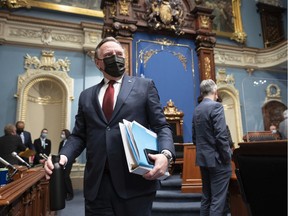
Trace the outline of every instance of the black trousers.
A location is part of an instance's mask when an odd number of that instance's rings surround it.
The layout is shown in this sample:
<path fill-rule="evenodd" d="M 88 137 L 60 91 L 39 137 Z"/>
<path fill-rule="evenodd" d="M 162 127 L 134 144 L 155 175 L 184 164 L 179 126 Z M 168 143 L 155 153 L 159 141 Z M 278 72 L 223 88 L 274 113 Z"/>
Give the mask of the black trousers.
<path fill-rule="evenodd" d="M 85 216 L 151 216 L 152 205 L 155 197 L 156 192 L 142 196 L 136 197 L 129 199 L 123 199 L 119 197 L 113 187 L 110 175 L 108 173 L 104 173 L 102 179 L 98 195 L 95 200 L 91 201 L 85 200 Z"/>

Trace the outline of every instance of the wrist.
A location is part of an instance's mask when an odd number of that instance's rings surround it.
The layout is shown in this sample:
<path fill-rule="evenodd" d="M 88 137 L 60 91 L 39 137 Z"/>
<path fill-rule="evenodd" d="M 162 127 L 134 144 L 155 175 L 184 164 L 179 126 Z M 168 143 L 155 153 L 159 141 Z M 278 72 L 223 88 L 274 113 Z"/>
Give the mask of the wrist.
<path fill-rule="evenodd" d="M 167 158 L 169 164 L 171 164 L 173 162 L 173 158 L 172 153 L 168 150 L 162 150 L 161 153 L 162 154 Z"/>

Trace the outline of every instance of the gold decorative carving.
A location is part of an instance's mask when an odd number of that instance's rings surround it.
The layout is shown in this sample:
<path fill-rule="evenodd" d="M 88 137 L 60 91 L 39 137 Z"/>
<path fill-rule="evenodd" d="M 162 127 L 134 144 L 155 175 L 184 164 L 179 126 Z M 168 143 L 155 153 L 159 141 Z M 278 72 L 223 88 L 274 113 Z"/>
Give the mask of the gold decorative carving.
<path fill-rule="evenodd" d="M 78 14 L 87 16 L 91 16 L 103 18 L 103 13 L 101 9 L 100 8 L 101 1 L 73 1 L 53 0 L 48 1 L 40 0 L 42 1 L 36 0 L 27 0 L 29 4 L 29 6 L 38 8 L 42 8 L 52 10 L 68 13 Z"/>
<path fill-rule="evenodd" d="M 54 70 L 66 72 L 69 72 L 70 70 L 70 60 L 67 59 L 67 56 L 64 60 L 62 59 L 58 59 L 57 62 L 54 56 L 54 51 L 46 51 L 44 50 L 43 49 L 41 58 L 39 60 L 37 56 L 32 57 L 28 54 L 26 54 L 25 59 L 25 69 L 33 68 L 35 69 Z"/>
<path fill-rule="evenodd" d="M 171 99 L 167 102 L 167 106 L 164 107 L 164 115 L 165 115 L 167 120 L 181 120 L 181 123 L 183 123 L 183 119 L 182 119 L 184 115 L 184 113 L 183 112 L 178 110 L 178 109 L 174 104 L 174 103 Z"/>
<path fill-rule="evenodd" d="M 29 8 L 31 7 L 26 0 L 1 0 L 0 2 L 0 6 L 3 7 L 7 7 L 12 9 L 24 7 Z"/>
<path fill-rule="evenodd" d="M 162 49 L 155 49 L 157 50 L 150 49 L 150 50 L 145 52 L 142 50 L 139 51 L 139 55 L 140 63 L 141 61 L 144 65 L 145 68 L 146 66 L 146 65 L 150 58 L 155 55 L 165 50 L 166 52 L 170 52 L 170 53 L 178 58 L 182 64 L 185 70 L 187 70 L 187 58 L 181 53 L 174 52 L 164 48 L 164 44 L 166 46 L 178 46 L 173 41 L 166 39 L 168 38 L 165 38 L 161 39 L 156 39 L 156 42 L 154 41 L 156 44 L 163 45 L 161 48 Z"/>
<path fill-rule="evenodd" d="M 204 67 L 205 79 L 211 79 L 211 67 L 210 62 L 211 62 L 210 58 L 206 56 L 204 59 Z"/>
<path fill-rule="evenodd" d="M 119 1 L 120 7 L 120 15 L 129 16 L 129 11 L 130 1 L 122 0 Z"/>
<path fill-rule="evenodd" d="M 141 40 L 136 43 L 136 47 L 137 53 L 139 53 L 137 56 L 136 65 L 136 75 L 138 72 L 138 60 L 139 58 L 141 65 L 142 63 L 145 69 L 147 63 L 151 57 L 161 52 L 168 52 L 177 57 L 182 64 L 186 72 L 187 70 L 187 60 L 186 56 L 179 52 L 172 51 L 166 48 L 167 47 L 171 46 L 184 47 L 188 48 L 190 51 L 191 49 L 189 46 L 181 44 L 175 44 L 175 42 L 170 40 L 166 38 L 162 38 L 164 39 L 157 39 L 154 41 L 146 41 L 147 42 L 150 42 L 154 44 L 162 45 L 160 49 L 154 49 L 156 50 L 151 49 L 147 51 L 141 50 L 138 51 L 138 43 L 141 42 L 145 42 L 145 41 L 145 40 Z M 194 75 L 194 64 L 193 57 L 192 58 L 192 68 L 191 68 Z M 193 52 L 191 50 L 191 55 L 193 56 Z"/>
<path fill-rule="evenodd" d="M 200 15 L 200 24 L 201 28 L 209 28 L 210 20 L 210 18 L 209 17 L 204 15 Z"/>
<path fill-rule="evenodd" d="M 116 10 L 117 6 L 115 2 L 110 8 L 109 6 L 109 10 L 110 16 L 115 17 L 116 15 Z"/>
<path fill-rule="evenodd" d="M 269 84 L 266 89 L 266 100 L 269 100 L 274 99 L 279 100 L 281 97 L 281 91 L 280 87 L 276 84 Z"/>
<path fill-rule="evenodd" d="M 157 30 L 165 29 L 173 31 L 178 35 L 181 35 L 185 33 L 182 29 L 184 24 L 184 10 L 183 6 L 182 1 L 170 0 L 149 0 L 147 4 L 147 8 L 146 12 L 147 12 L 144 18 L 147 22 L 149 26 Z"/>
<path fill-rule="evenodd" d="M 229 75 L 227 75 L 226 70 L 223 68 L 219 69 L 218 69 L 216 77 L 216 81 L 217 85 L 233 85 L 234 87 L 235 83 L 235 80 L 233 74 Z"/>

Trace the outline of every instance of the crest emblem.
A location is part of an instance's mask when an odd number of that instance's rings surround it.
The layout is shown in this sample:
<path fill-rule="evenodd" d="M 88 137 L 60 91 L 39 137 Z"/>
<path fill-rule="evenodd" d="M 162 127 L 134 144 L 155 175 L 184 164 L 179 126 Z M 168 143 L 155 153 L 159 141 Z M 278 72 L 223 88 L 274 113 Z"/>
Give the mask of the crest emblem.
<path fill-rule="evenodd" d="M 184 12 L 182 2 L 179 0 L 149 0 L 148 4 L 147 5 L 147 12 L 144 18 L 147 22 L 149 26 L 157 30 L 165 29 L 175 31 L 176 35 L 184 34 L 183 30 L 182 30 L 184 23 Z"/>

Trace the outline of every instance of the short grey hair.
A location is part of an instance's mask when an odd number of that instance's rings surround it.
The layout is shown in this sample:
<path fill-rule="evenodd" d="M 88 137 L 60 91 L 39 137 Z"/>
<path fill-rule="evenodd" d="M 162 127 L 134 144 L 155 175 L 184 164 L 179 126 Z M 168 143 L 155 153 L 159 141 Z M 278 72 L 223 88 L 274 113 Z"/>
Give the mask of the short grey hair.
<path fill-rule="evenodd" d="M 16 126 L 13 124 L 7 124 L 4 128 L 4 134 L 7 135 L 13 135 L 14 134 L 16 130 Z"/>
<path fill-rule="evenodd" d="M 208 80 L 203 80 L 200 85 L 200 92 L 203 97 L 208 96 L 206 95 L 212 94 L 217 91 L 217 86 L 213 80 L 211 79 L 206 79 Z"/>

